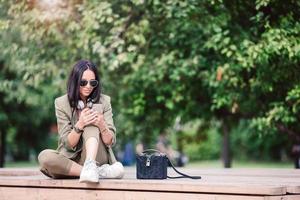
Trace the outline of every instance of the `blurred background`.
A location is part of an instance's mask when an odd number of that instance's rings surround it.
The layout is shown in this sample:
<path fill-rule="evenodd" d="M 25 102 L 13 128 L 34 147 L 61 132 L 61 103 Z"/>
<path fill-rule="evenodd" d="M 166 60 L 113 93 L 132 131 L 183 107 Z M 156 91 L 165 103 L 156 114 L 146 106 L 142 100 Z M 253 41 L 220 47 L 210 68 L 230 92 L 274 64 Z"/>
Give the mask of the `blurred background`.
<path fill-rule="evenodd" d="M 98 67 L 105 94 L 111 96 L 115 123 L 117 130 L 117 144 L 114 149 L 120 161 L 127 165 L 134 165 L 136 153 L 148 148 L 156 148 L 169 154 L 177 166 L 214 167 L 272 167 L 299 168 L 300 138 L 300 0 L 257 0 L 253 1 L 233 0 L 111 0 L 107 1 L 91 0 L 0 0 L 0 167 L 14 167 L 37 166 L 37 154 L 45 148 L 57 148 L 57 132 L 54 108 L 54 99 L 66 93 L 66 79 L 74 63 L 80 59 L 88 59 L 95 63 Z"/>

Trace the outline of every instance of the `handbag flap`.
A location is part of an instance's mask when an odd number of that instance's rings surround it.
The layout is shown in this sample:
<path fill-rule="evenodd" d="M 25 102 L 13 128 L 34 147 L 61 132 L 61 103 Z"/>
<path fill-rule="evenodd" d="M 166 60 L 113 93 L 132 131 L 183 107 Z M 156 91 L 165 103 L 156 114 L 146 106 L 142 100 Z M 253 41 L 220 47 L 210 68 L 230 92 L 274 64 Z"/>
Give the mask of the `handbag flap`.
<path fill-rule="evenodd" d="M 152 154 L 150 155 L 144 154 L 140 155 L 136 155 L 137 172 L 137 178 L 140 179 L 163 179 L 167 178 L 167 168 L 168 164 L 166 155 L 162 154 Z"/>

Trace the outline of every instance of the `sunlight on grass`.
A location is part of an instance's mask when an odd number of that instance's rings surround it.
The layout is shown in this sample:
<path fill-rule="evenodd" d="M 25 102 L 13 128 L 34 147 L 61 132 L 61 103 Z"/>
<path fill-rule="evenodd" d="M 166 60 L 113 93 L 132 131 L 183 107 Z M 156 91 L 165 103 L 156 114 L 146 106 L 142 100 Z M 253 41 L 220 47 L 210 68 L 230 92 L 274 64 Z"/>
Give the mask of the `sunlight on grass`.
<path fill-rule="evenodd" d="M 236 161 L 234 160 L 232 164 L 232 168 L 286 168 L 293 169 L 294 167 L 293 163 L 291 162 L 272 162 L 252 161 Z M 188 163 L 186 167 L 197 168 L 223 168 L 223 164 L 221 160 L 208 160 L 204 161 L 200 161 Z"/>

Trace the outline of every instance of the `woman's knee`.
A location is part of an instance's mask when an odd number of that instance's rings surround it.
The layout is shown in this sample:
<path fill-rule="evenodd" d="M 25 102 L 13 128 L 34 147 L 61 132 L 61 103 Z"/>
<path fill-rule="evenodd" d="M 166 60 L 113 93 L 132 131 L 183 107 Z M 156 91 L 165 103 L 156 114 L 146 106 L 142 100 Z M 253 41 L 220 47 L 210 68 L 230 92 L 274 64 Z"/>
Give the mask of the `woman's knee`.
<path fill-rule="evenodd" d="M 58 155 L 56 151 L 55 150 L 47 149 L 39 153 L 38 157 L 38 161 L 41 167 L 47 168 L 50 167 L 56 163 L 58 159 L 57 160 L 58 156 Z"/>
<path fill-rule="evenodd" d="M 84 132 L 83 132 L 82 136 L 85 141 L 89 138 L 92 137 L 96 138 L 96 139 L 99 143 L 99 135 L 100 133 L 98 128 L 94 126 L 88 126 L 84 128 Z"/>

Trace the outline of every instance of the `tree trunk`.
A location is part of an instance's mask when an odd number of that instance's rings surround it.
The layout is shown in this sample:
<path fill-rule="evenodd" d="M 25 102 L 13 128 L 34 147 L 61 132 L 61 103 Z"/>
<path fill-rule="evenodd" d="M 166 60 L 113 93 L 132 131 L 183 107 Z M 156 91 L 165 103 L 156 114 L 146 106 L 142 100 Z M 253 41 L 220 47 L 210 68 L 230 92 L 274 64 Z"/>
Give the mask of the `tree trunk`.
<path fill-rule="evenodd" d="M 0 168 L 3 168 L 5 163 L 5 132 L 2 130 L 0 130 Z"/>
<path fill-rule="evenodd" d="M 224 120 L 222 124 L 223 138 L 222 155 L 223 162 L 224 168 L 230 168 L 231 166 L 231 159 L 230 142 L 230 137 L 228 124 L 227 124 Z"/>
<path fill-rule="evenodd" d="M 291 151 L 292 156 L 294 160 L 294 165 L 296 169 L 299 169 L 300 167 L 300 134 L 297 132 L 291 129 L 290 129 L 283 124 L 281 123 L 277 123 L 276 126 L 280 133 L 287 134 L 288 137 L 290 141 L 294 142 L 293 143 Z"/>

